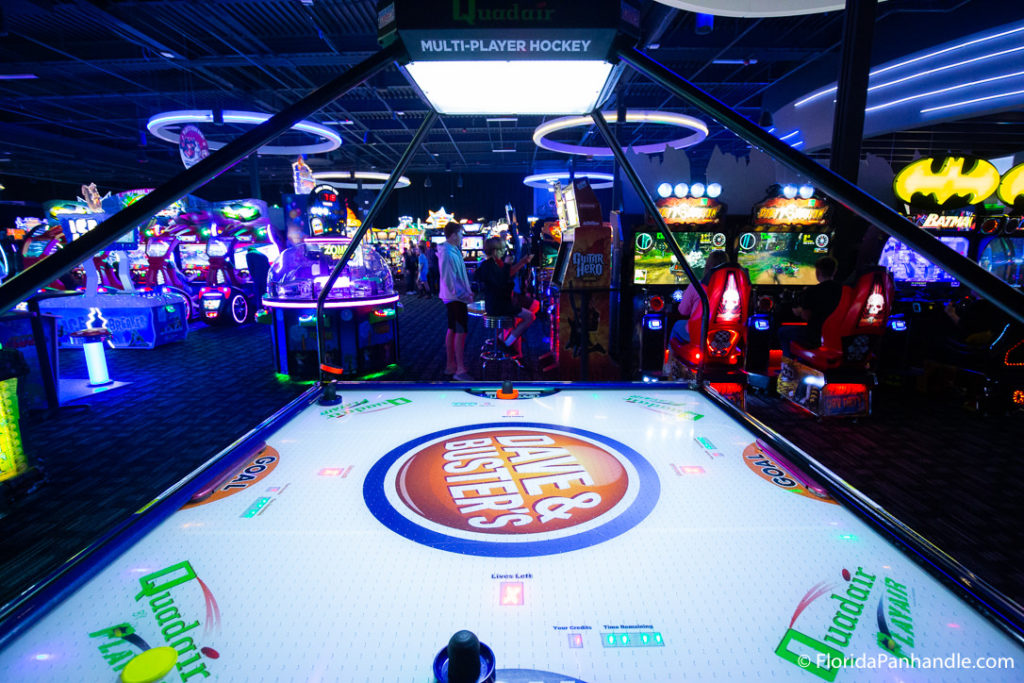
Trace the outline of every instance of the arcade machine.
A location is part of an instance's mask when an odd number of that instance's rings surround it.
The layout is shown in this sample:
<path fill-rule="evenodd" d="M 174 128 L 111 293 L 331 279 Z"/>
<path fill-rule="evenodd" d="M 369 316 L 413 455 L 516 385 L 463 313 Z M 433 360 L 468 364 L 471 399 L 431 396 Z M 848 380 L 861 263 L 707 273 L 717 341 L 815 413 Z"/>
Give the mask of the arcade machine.
<path fill-rule="evenodd" d="M 632 238 L 632 249 L 623 250 L 624 276 L 631 285 L 630 294 L 622 304 L 631 308 L 623 313 L 624 321 L 628 321 L 629 343 L 637 350 L 632 360 L 640 375 L 648 377 L 661 375 L 665 363 L 668 335 L 677 316 L 675 308 L 689 282 L 682 267 L 677 262 L 668 245 L 667 238 L 650 219 L 634 227 Z M 699 182 L 690 187 L 683 183 L 672 186 L 666 183 L 658 187 L 659 198 L 656 205 L 692 269 L 699 278 L 703 278 L 706 259 L 713 250 L 727 250 L 728 241 L 723 221 L 726 206 L 716 200 L 722 189 L 715 184 L 706 189 Z"/>
<path fill-rule="evenodd" d="M 58 343 L 61 348 L 81 348 L 90 340 L 81 334 L 87 330 L 107 330 L 106 345 L 112 348 L 153 348 L 162 344 L 185 340 L 188 332 L 187 311 L 188 305 L 182 296 L 174 292 L 134 292 L 129 273 L 128 261 L 119 257 L 117 263 L 121 270 L 118 276 L 124 291 L 100 287 L 100 272 L 92 259 L 85 261 L 86 281 L 81 295 L 46 298 L 38 301 L 39 311 L 58 316 L 57 331 Z M 70 244 L 90 230 L 104 217 L 90 214 L 82 214 L 63 218 L 61 222 L 66 242 Z M 122 253 L 138 248 L 137 230 L 111 245 L 109 251 Z"/>
<path fill-rule="evenodd" d="M 542 371 L 555 373 L 561 379 L 617 379 L 620 374 L 619 366 L 612 356 L 612 331 L 615 327 L 611 318 L 618 306 L 618 283 L 612 279 L 617 265 L 613 260 L 617 237 L 610 224 L 603 222 L 601 207 L 587 178 L 578 178 L 572 185 L 555 185 L 556 204 L 561 225 L 561 241 L 553 270 L 550 287 L 551 351 L 540 359 Z"/>
<path fill-rule="evenodd" d="M 270 224 L 265 203 L 255 198 L 217 203 L 212 207 L 213 221 L 213 233 L 207 240 L 206 251 L 208 266 L 204 285 L 199 288 L 199 301 L 204 321 L 213 325 L 243 324 L 251 319 L 260 306 L 260 297 L 265 289 L 265 282 L 254 282 L 248 271 L 246 252 L 250 248 L 260 251 L 270 260 L 278 258 L 278 249 L 269 239 Z"/>
<path fill-rule="evenodd" d="M 955 278 L 899 241 L 891 238 L 885 244 L 878 264 L 889 270 L 897 286 L 896 315 L 890 320 L 887 350 L 905 364 L 919 366 L 924 361 L 923 389 L 930 390 L 958 386 L 978 409 L 999 411 L 1024 405 L 1024 397 L 1015 393 L 1024 386 L 1020 371 L 1024 359 L 1015 357 L 1024 349 L 1024 335 L 1019 328 L 1003 323 L 998 328 L 960 340 L 954 339 L 954 329 L 944 309 L 951 303 L 958 317 L 978 305 L 973 294 L 964 290 Z M 1019 223 L 1022 210 L 1020 178 L 1024 173 L 1024 165 L 1017 166 L 1000 177 L 997 170 L 985 160 L 962 156 L 919 159 L 898 172 L 893 184 L 897 197 L 902 200 L 908 217 L 957 253 L 977 261 L 981 266 L 1015 287 L 1021 287 L 1021 262 L 1024 234 Z M 985 202 L 997 198 L 1003 205 Z"/>
<path fill-rule="evenodd" d="M 471 279 L 473 273 L 480 262 L 484 258 L 483 245 L 485 238 L 482 234 L 463 234 L 461 247 L 467 272 Z"/>
<path fill-rule="evenodd" d="M 346 377 L 359 377 L 384 371 L 398 362 L 398 343 L 397 296 L 389 266 L 370 245 L 361 245 L 346 266 L 327 298 L 326 363 L 345 370 Z M 315 315 L 317 298 L 335 262 L 340 259 L 350 241 L 348 237 L 328 237 L 320 236 L 284 250 L 271 269 L 267 293 L 262 303 L 273 314 L 272 325 L 277 371 L 295 380 L 312 380 L 319 375 Z"/>
<path fill-rule="evenodd" d="M 829 254 L 832 237 L 830 218 L 831 206 L 827 198 L 810 186 L 776 185 L 769 189 L 769 197 L 753 207 L 750 225 L 742 229 L 737 244 L 737 263 L 746 269 L 754 292 L 754 308 L 748 319 L 746 365 L 748 385 L 757 390 L 769 391 L 781 365 L 781 353 L 776 338 L 778 326 L 803 324 L 791 312 L 803 288 L 817 284 L 814 265 L 818 259 Z"/>

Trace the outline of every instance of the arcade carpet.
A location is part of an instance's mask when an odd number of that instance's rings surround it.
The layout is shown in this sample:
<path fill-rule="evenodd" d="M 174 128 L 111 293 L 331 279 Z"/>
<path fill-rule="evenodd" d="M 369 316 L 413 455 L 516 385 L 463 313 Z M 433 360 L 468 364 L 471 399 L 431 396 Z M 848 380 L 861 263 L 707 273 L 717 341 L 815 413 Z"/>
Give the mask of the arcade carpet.
<path fill-rule="evenodd" d="M 27 451 L 45 464 L 46 481 L 33 493 L 16 501 L 0 520 L 0 604 L 9 601 L 307 388 L 274 375 L 269 327 L 251 324 L 240 328 L 210 328 L 197 323 L 186 342 L 148 351 L 113 351 L 108 356 L 111 376 L 131 385 L 79 401 L 91 409 L 35 421 L 26 415 L 21 424 Z M 1018 601 L 1024 600 L 1024 530 L 1014 513 L 1014 502 L 1024 494 L 1024 463 L 1014 457 L 1024 439 L 1024 418 L 983 418 L 948 403 L 880 392 L 876 400 L 876 415 L 856 423 L 833 421 L 821 423 L 778 399 L 750 398 L 750 411 L 979 575 Z M 440 301 L 406 296 L 399 314 L 401 365 L 378 379 L 405 381 L 444 381 L 444 308 Z M 522 379 L 539 378 L 537 359 L 546 350 L 541 320 L 527 333 Z M 478 351 L 487 334 L 478 320 L 471 320 L 466 350 L 471 374 L 482 379 Z M 61 353 L 62 375 L 84 378 L 86 371 L 79 351 Z M 498 379 L 500 372 L 489 367 L 487 379 Z"/>

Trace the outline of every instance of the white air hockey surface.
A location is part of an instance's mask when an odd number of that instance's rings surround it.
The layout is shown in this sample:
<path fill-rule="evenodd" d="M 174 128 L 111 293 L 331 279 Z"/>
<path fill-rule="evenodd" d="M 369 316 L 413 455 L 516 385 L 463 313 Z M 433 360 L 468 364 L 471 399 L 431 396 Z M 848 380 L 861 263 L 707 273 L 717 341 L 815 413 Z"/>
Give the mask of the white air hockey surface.
<path fill-rule="evenodd" d="M 832 500 L 804 475 L 758 450 L 754 436 L 696 391 L 575 388 L 544 397 L 501 402 L 457 390 L 345 390 L 341 407 L 310 406 L 266 439 L 266 446 L 203 502 L 177 511 L 0 652 L 0 681 L 116 681 L 125 664 L 146 649 L 170 645 L 181 652 L 176 666 L 162 681 L 432 681 L 431 662 L 455 630 L 470 629 L 495 651 L 499 681 L 680 681 L 684 680 L 1019 681 L 1020 670 L 974 668 L 979 657 L 1011 658 L 1024 667 L 1020 645 L 919 567 L 872 527 Z M 842 668 L 821 656 L 862 659 Z"/>

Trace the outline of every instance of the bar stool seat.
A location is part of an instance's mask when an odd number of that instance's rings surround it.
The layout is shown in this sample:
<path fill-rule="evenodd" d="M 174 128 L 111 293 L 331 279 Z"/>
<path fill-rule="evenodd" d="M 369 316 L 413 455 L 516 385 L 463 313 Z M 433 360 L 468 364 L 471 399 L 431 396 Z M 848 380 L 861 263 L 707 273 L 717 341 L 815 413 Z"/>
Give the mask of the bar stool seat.
<path fill-rule="evenodd" d="M 503 330 L 513 329 L 516 322 L 514 316 L 491 316 L 483 315 L 482 319 L 486 329 L 493 330 L 493 336 L 485 341 L 481 350 L 482 370 L 486 371 L 488 364 L 510 361 L 520 369 L 524 368 L 519 356 L 505 352 L 499 341 Z"/>

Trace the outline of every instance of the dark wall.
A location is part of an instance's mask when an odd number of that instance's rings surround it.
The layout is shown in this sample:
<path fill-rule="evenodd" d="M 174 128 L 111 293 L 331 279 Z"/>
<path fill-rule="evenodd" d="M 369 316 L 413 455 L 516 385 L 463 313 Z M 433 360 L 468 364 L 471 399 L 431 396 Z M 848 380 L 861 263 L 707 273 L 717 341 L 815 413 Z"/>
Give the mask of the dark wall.
<path fill-rule="evenodd" d="M 533 189 L 522 184 L 522 174 L 461 174 L 462 188 L 457 186 L 460 174 L 442 172 L 428 176 L 418 174 L 410 174 L 411 186 L 393 192 L 376 223 L 380 226 L 397 224 L 398 216 L 411 216 L 417 219 L 426 219 L 429 211 L 437 211 L 441 206 L 458 218 L 494 220 L 505 216 L 505 203 L 511 203 L 519 215 L 524 217 L 533 211 Z M 376 193 L 368 192 L 359 198 L 360 208 L 365 212 Z M 431 188 L 424 187 L 424 182 L 427 177 L 431 179 Z"/>

